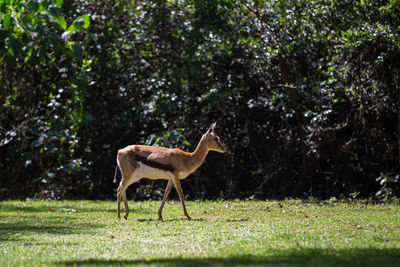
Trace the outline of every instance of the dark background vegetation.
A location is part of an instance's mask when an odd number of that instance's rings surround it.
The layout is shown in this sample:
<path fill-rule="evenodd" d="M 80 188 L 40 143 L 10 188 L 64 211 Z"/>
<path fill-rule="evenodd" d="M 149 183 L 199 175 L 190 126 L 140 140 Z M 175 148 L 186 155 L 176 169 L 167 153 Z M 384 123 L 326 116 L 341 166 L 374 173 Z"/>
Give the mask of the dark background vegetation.
<path fill-rule="evenodd" d="M 396 0 L 379 1 L 327 0 L 316 1 L 302 0 L 265 1 L 223 0 L 201 1 L 191 0 L 150 1 L 68 0 L 18 1 L 2 0 L 0 6 L 0 199 L 35 197 L 44 198 L 115 198 L 114 170 L 117 149 L 135 143 L 178 147 L 191 152 L 212 121 L 217 121 L 217 133 L 230 148 L 227 154 L 209 153 L 204 165 L 182 184 L 189 198 L 231 198 L 334 197 L 341 198 L 356 197 L 386 199 L 399 196 L 400 150 L 400 3 Z M 136 199 L 161 197 L 165 182 L 150 183 L 144 182 L 131 186 L 130 197 Z"/>

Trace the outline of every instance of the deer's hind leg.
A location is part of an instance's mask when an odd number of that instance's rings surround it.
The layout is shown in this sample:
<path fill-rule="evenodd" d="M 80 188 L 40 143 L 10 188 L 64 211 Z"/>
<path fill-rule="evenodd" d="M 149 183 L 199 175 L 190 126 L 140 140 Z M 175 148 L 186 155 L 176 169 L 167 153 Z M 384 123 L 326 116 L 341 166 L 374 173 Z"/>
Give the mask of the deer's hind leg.
<path fill-rule="evenodd" d="M 168 198 L 168 196 L 173 186 L 173 182 L 170 180 L 169 180 L 165 190 L 164 193 L 163 199 L 160 207 L 158 212 L 159 218 L 159 220 L 163 221 L 162 215 L 162 211 L 165 203 Z"/>
<path fill-rule="evenodd" d="M 124 153 L 119 152 L 118 155 L 118 163 L 120 167 L 121 171 L 122 177 L 120 184 L 117 190 L 117 216 L 119 220 L 120 218 L 120 206 L 121 198 L 123 198 L 125 209 L 125 213 L 124 218 L 127 219 L 129 212 L 129 207 L 127 202 L 126 191 L 127 187 L 133 183 L 139 180 L 140 178 L 135 175 L 136 167 L 135 169 L 136 162 L 133 162 L 129 155 Z"/>
<path fill-rule="evenodd" d="M 128 180 L 123 176 L 121 180 L 120 184 L 117 190 L 117 218 L 120 219 L 120 206 L 121 198 L 123 198 L 125 207 L 125 218 L 126 220 L 129 212 L 129 209 L 126 196 L 126 188 L 129 186 L 127 182 Z"/>

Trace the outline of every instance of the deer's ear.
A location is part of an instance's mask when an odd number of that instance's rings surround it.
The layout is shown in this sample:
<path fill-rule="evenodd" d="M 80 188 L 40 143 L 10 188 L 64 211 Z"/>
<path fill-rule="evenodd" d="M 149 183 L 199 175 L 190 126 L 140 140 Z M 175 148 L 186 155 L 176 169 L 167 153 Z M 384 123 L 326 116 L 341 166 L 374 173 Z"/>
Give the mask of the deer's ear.
<path fill-rule="evenodd" d="M 214 122 L 211 126 L 213 133 L 215 130 L 216 122 Z"/>
<path fill-rule="evenodd" d="M 207 134 L 209 134 L 214 131 L 216 125 L 215 121 L 209 128 L 207 132 Z"/>

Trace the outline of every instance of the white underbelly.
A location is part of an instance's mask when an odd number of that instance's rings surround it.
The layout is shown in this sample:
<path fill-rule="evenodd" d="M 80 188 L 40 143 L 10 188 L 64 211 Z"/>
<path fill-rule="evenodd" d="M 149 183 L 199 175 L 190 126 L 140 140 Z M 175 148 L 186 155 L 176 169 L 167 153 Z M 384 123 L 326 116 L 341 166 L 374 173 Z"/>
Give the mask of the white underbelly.
<path fill-rule="evenodd" d="M 148 165 L 143 164 L 139 161 L 137 166 L 138 166 L 135 171 L 132 175 L 140 179 L 141 178 L 146 178 L 154 180 L 159 179 L 161 179 L 172 180 L 174 177 L 173 173 L 160 169 L 148 166 Z"/>
<path fill-rule="evenodd" d="M 138 162 L 137 167 L 130 178 L 130 180 L 129 184 L 131 184 L 143 178 L 147 178 L 153 180 L 164 179 L 173 181 L 174 177 L 174 174 L 168 171 L 152 167 L 151 167 L 140 162 Z M 181 180 L 186 178 L 192 173 L 186 172 L 179 172 L 179 179 Z"/>

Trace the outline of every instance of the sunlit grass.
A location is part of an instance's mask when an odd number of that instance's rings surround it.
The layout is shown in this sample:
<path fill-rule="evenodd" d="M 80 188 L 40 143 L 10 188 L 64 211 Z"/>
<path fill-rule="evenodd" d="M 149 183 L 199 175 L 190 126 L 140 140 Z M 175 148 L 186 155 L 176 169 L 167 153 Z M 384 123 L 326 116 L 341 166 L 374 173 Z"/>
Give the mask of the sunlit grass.
<path fill-rule="evenodd" d="M 164 221 L 158 221 L 157 211 L 160 203 L 156 201 L 138 202 L 130 202 L 131 212 L 128 220 L 116 220 L 116 203 L 105 201 L 30 201 L 26 202 L 14 201 L 0 202 L 0 266 L 25 265 L 163 265 L 171 266 L 182 265 L 192 266 L 217 265 L 266 265 L 335 266 L 339 265 L 380 266 L 388 265 L 400 266 L 400 204 L 391 205 L 335 202 L 321 202 L 309 203 L 298 200 L 285 201 L 187 201 L 188 212 L 194 220 L 188 221 L 184 216 L 179 202 L 171 202 L 164 207 Z"/>

